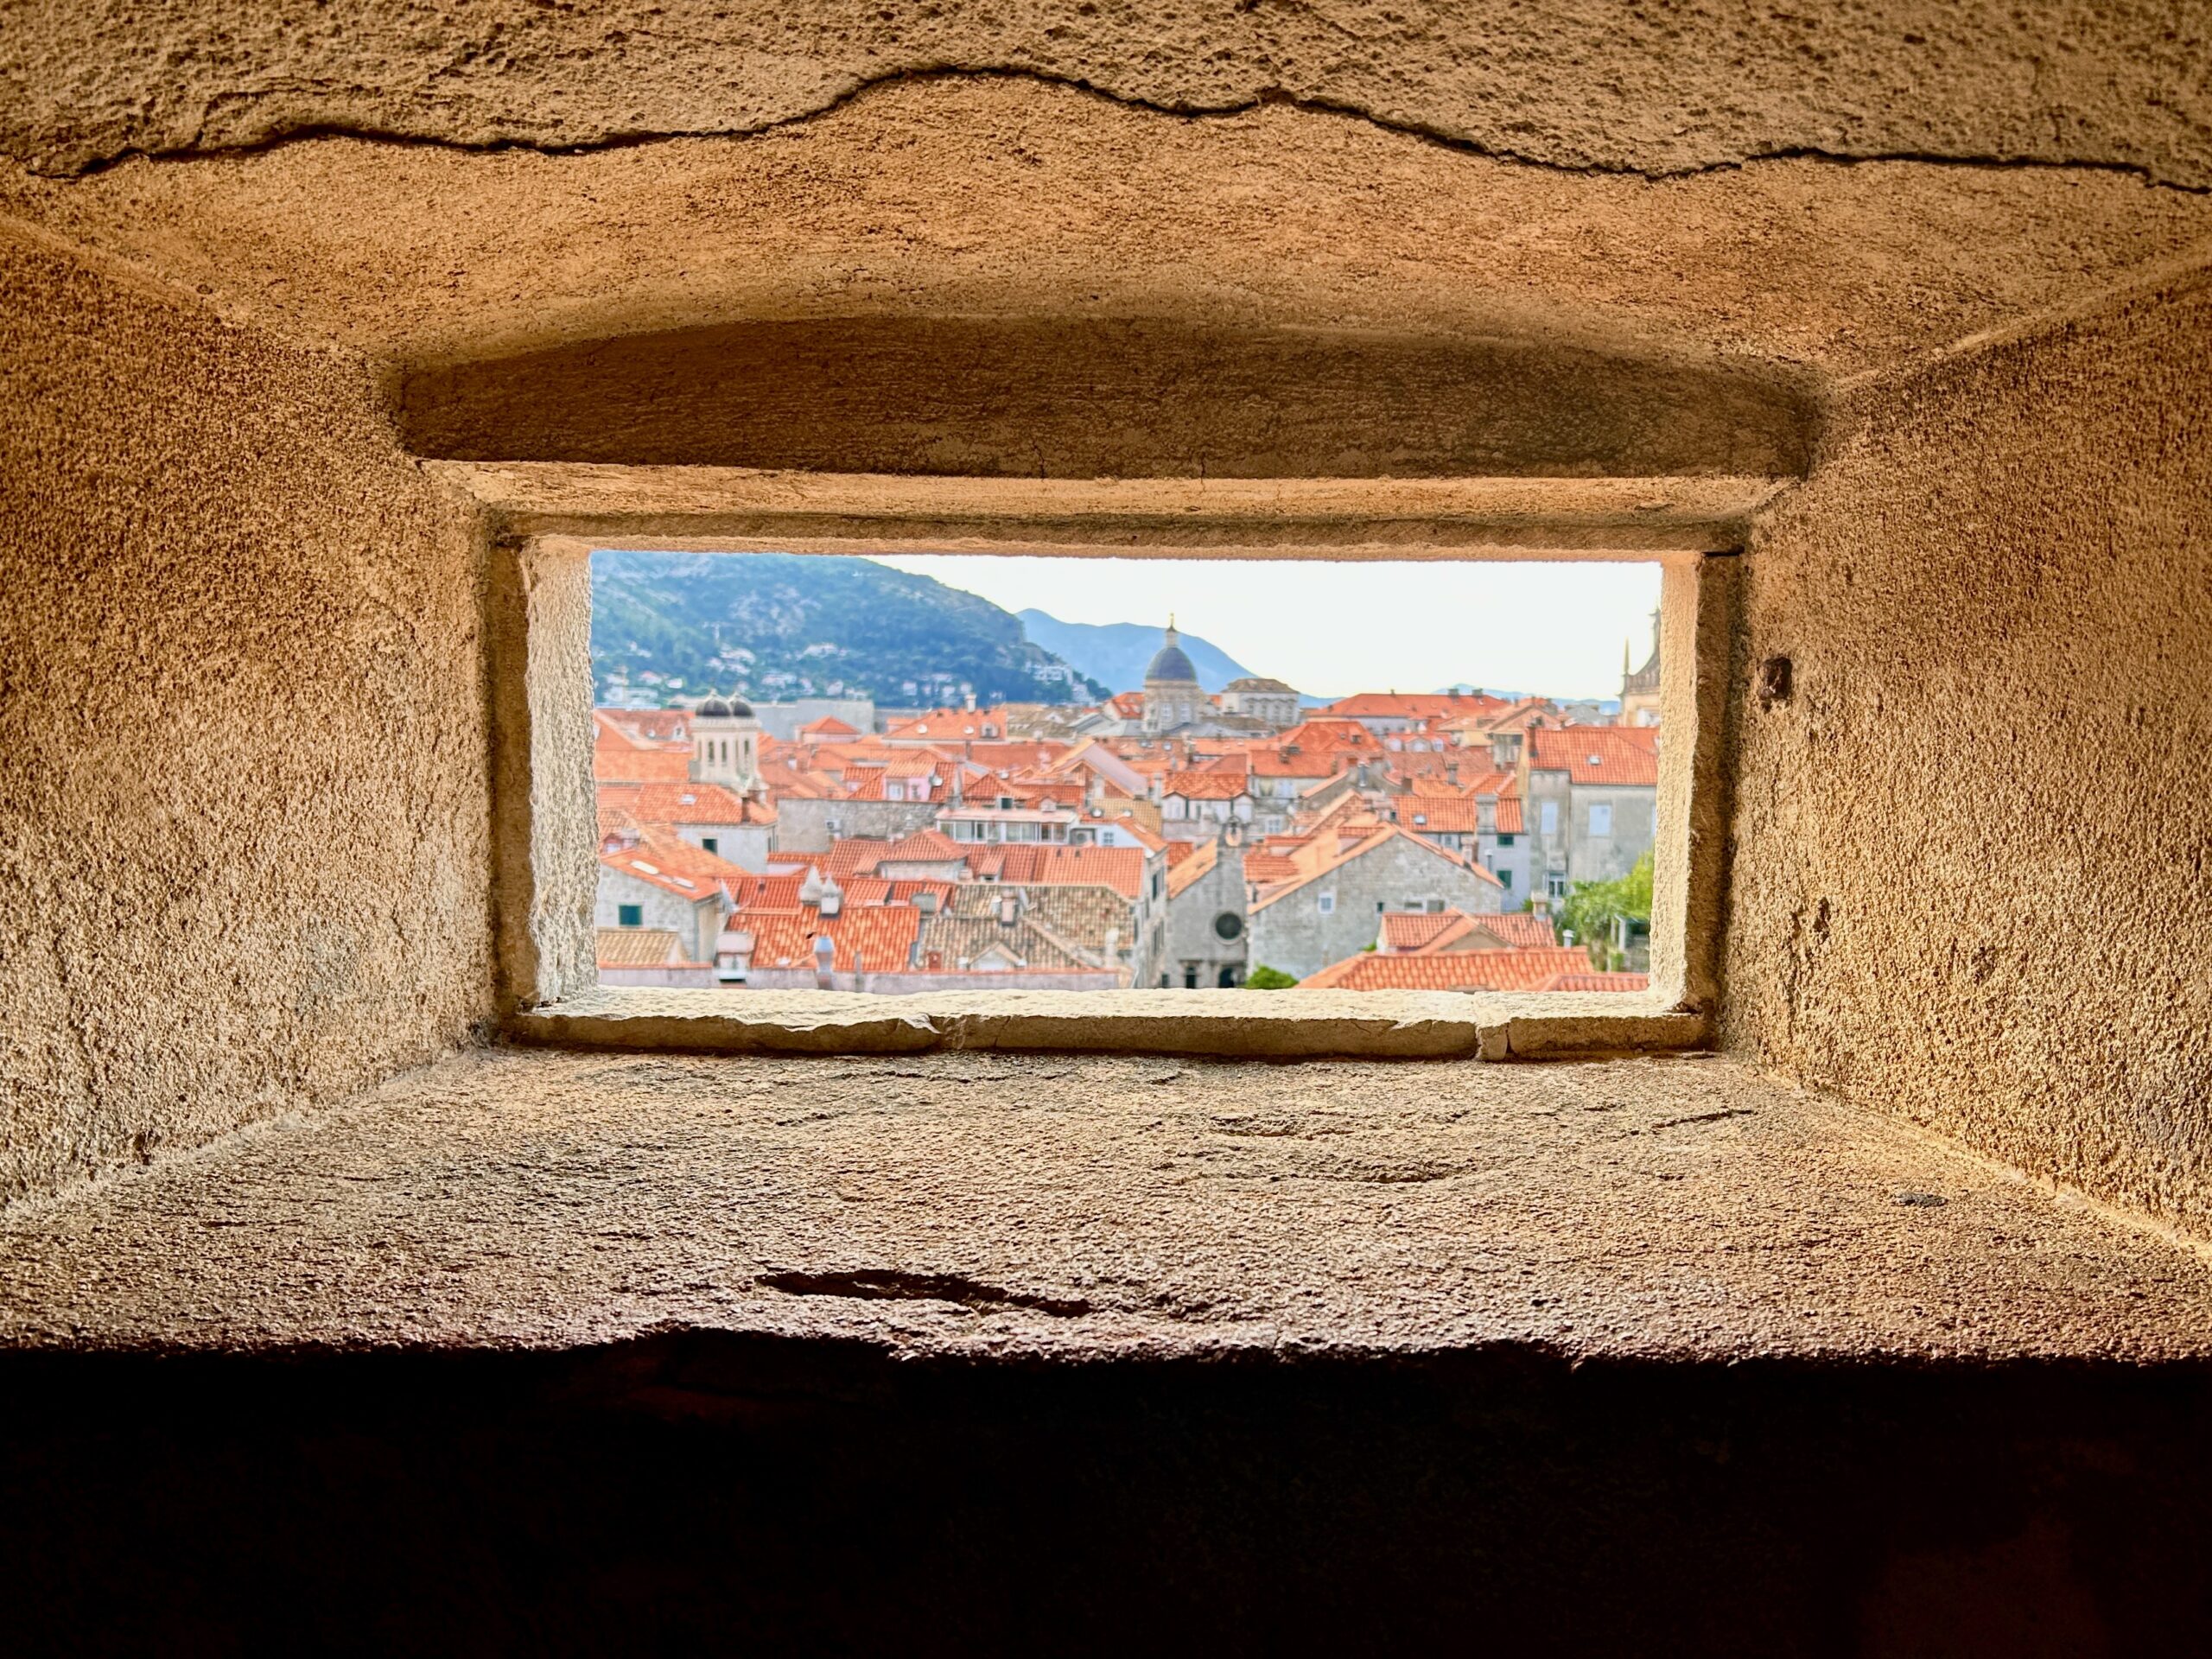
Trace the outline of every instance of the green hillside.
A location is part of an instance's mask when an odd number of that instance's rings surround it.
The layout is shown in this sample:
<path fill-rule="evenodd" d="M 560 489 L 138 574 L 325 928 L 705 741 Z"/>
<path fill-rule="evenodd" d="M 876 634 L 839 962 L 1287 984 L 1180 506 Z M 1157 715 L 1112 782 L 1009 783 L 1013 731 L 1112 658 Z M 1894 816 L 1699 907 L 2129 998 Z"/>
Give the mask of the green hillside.
<path fill-rule="evenodd" d="M 1094 702 L 1107 690 L 1027 639 L 1020 619 L 976 595 L 856 557 L 775 554 L 734 555 L 601 551 L 592 556 L 592 654 L 595 694 L 600 702 L 656 706 L 692 700 L 706 690 L 734 690 L 757 700 L 868 696 L 890 707 L 955 703 L 971 692 L 979 702 Z"/>

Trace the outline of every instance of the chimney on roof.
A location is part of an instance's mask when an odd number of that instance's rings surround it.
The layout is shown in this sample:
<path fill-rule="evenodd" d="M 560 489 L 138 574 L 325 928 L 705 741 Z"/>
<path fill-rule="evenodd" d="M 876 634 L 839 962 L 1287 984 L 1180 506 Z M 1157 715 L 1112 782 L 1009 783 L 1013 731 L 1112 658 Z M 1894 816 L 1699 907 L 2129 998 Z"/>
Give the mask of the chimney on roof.
<path fill-rule="evenodd" d="M 999 925 L 1004 928 L 1013 928 L 1019 918 L 1019 906 L 1017 895 L 1008 892 L 999 899 L 997 917 Z"/>
<path fill-rule="evenodd" d="M 825 880 L 821 887 L 817 899 L 819 915 L 825 919 L 836 916 L 842 909 L 842 890 L 833 880 Z"/>

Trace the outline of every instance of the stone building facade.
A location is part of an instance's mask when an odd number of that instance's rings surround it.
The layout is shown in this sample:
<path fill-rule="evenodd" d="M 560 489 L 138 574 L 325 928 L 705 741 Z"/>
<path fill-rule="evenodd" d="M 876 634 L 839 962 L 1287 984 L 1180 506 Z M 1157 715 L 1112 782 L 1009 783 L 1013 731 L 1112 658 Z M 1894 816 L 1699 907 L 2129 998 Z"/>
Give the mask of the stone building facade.
<path fill-rule="evenodd" d="M 1192 988 L 1235 987 L 1243 983 L 1249 971 L 1249 898 L 1244 873 L 1244 840 L 1242 824 L 1231 823 L 1168 872 L 1164 937 L 1159 956 L 1159 984 Z"/>
<path fill-rule="evenodd" d="M 1471 914 L 1494 913 L 1503 909 L 1503 886 L 1488 872 L 1395 827 L 1377 832 L 1348 855 L 1310 876 L 1262 893 L 1250 910 L 1249 961 L 1300 977 L 1363 950 L 1376 938 L 1378 917 L 1389 911 L 1460 910 Z"/>

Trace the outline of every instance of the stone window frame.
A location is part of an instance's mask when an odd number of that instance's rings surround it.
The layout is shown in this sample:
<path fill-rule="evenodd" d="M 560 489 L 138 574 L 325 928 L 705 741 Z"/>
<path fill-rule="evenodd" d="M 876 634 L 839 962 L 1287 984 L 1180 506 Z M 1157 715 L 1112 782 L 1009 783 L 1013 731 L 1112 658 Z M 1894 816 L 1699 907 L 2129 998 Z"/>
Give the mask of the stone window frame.
<path fill-rule="evenodd" d="M 1790 482 L 1769 478 L 1071 480 L 792 474 L 735 468 L 445 461 L 428 467 L 480 508 L 487 551 L 485 641 L 493 730 L 495 961 L 503 1033 L 522 1043 L 714 1052 L 912 1052 L 940 1048 L 1126 1052 L 1281 1058 L 1340 1057 L 1530 1058 L 1692 1049 L 1708 1043 L 1716 1002 L 1728 780 L 1724 764 L 1739 560 L 1751 518 Z M 860 554 L 931 551 L 1043 556 L 1511 561 L 1603 559 L 1662 565 L 1662 723 L 1687 741 L 1664 745 L 1657 795 L 1652 988 L 1644 994 L 1284 993 L 1219 989 L 879 995 L 598 987 L 591 905 L 597 887 L 589 654 L 589 553 L 601 548 Z"/>

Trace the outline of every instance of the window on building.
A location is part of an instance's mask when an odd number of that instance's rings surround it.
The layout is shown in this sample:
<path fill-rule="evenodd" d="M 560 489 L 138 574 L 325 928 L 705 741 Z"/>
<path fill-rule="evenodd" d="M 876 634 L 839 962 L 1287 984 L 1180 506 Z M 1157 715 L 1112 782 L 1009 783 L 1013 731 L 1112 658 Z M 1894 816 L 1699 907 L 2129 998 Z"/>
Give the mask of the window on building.
<path fill-rule="evenodd" d="M 1335 906 L 1335 896 L 1332 892 L 1324 892 L 1318 896 L 1317 906 L 1319 913 L 1325 915 L 1333 913 Z"/>
<path fill-rule="evenodd" d="M 1612 830 L 1612 809 L 1609 804 L 1592 804 L 1589 810 L 1588 819 L 1588 834 L 1594 837 L 1610 837 Z"/>
<path fill-rule="evenodd" d="M 1242 936 L 1244 927 L 1243 918 L 1232 912 L 1223 912 L 1216 917 L 1213 923 L 1213 930 L 1218 938 L 1225 941 L 1234 941 Z"/>
<path fill-rule="evenodd" d="M 1549 872 L 1546 879 L 1548 895 L 1554 899 L 1562 899 L 1567 895 L 1567 880 L 1565 872 Z"/>
<path fill-rule="evenodd" d="M 1540 811 L 1541 832 L 1547 837 L 1554 836 L 1558 832 L 1558 804 L 1554 801 L 1546 801 L 1541 804 Z"/>
<path fill-rule="evenodd" d="M 1497 845 L 1501 849 L 1510 848 L 1515 845 L 1516 838 L 1516 834 L 1507 833 L 1497 836 Z"/>
<path fill-rule="evenodd" d="M 702 848 L 705 852 L 719 855 L 719 837 L 707 836 L 702 838 Z"/>
<path fill-rule="evenodd" d="M 618 922 L 620 926 L 626 928 L 639 928 L 643 926 L 643 906 L 637 904 L 622 904 L 618 906 Z"/>
<path fill-rule="evenodd" d="M 1513 887 L 1513 872 L 1509 868 L 1493 872 L 1497 876 L 1502 887 L 1509 890 Z"/>

